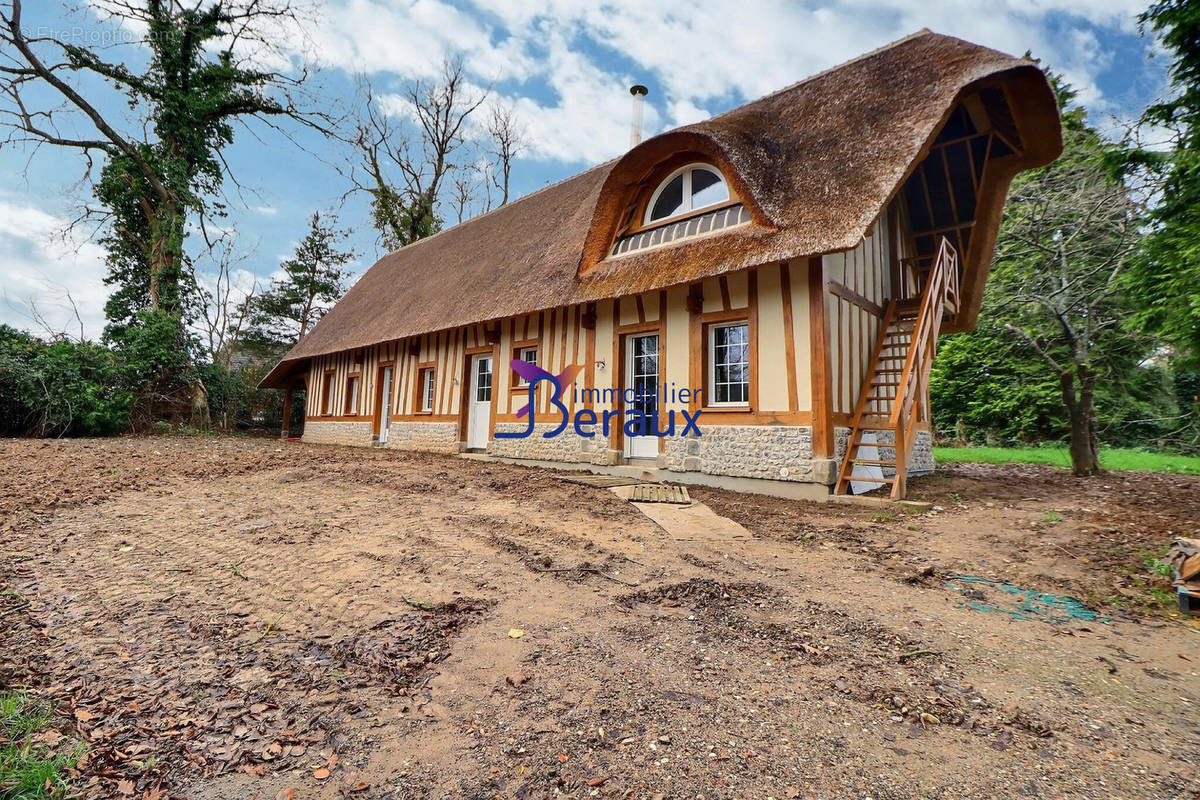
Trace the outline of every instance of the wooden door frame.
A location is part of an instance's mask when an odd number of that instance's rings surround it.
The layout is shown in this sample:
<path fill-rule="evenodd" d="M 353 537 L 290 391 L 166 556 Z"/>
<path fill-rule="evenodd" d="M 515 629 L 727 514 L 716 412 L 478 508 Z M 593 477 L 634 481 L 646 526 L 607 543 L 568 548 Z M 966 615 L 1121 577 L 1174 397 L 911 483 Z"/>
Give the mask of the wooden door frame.
<path fill-rule="evenodd" d="M 500 346 L 494 345 L 472 347 L 464 349 L 463 379 L 460 397 L 459 430 L 459 443 L 465 451 L 469 443 L 469 430 L 471 395 L 473 375 L 472 365 L 475 356 L 490 355 L 493 361 L 493 378 L 488 425 L 488 441 L 494 439 L 498 393 L 497 378 L 496 374 Z"/>
<path fill-rule="evenodd" d="M 625 453 L 624 417 L 625 405 L 624 394 L 627 373 L 628 355 L 628 337 L 651 335 L 658 335 L 658 381 L 661 386 L 664 370 L 664 362 L 665 322 L 661 320 L 654 322 L 638 323 L 617 327 L 616 332 L 616 356 L 617 371 L 615 384 L 616 392 L 613 410 L 617 411 L 619 423 L 614 430 L 610 432 L 611 448 L 620 451 L 622 459 L 630 458 Z M 662 451 L 663 439 L 658 438 L 659 450 Z"/>
<path fill-rule="evenodd" d="M 377 438 L 381 432 L 382 420 L 383 378 L 384 370 L 390 366 L 392 370 L 392 392 L 393 396 L 397 377 L 395 361 L 382 361 L 377 364 L 372 425 L 372 435 Z"/>

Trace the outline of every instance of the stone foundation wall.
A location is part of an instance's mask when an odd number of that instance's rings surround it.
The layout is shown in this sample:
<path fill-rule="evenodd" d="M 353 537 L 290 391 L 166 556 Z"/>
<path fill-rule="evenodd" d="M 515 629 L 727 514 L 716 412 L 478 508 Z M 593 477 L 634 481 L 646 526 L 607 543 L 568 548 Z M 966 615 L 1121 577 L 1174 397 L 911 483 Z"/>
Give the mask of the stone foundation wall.
<path fill-rule="evenodd" d="M 707 474 L 804 482 L 820 482 L 822 477 L 814 472 L 814 464 L 811 426 L 709 426 L 702 427 L 703 436 L 669 437 L 663 454 L 660 458 L 660 466 L 673 471 L 699 471 Z"/>
<path fill-rule="evenodd" d="M 388 438 L 386 448 L 455 454 L 459 452 L 459 424 L 454 422 L 394 421 L 388 425 Z"/>
<path fill-rule="evenodd" d="M 843 428 L 835 429 L 836 460 L 814 459 L 810 426 L 708 426 L 702 428 L 703 436 L 666 437 L 657 465 L 669 471 L 802 482 L 832 483 L 845 452 L 850 430 Z M 569 428 L 556 437 L 544 438 L 542 434 L 554 429 L 557 424 L 541 424 L 525 439 L 492 439 L 487 446 L 489 454 L 502 457 L 611 466 L 621 462 L 622 453 L 608 448 L 608 442 L 599 435 L 591 439 L 578 436 Z M 456 454 L 460 450 L 458 422 L 391 422 L 387 448 Z M 303 441 L 312 443 L 369 446 L 373 440 L 371 421 L 332 421 L 308 420 L 305 427 Z M 908 475 L 923 475 L 933 472 L 932 436 L 928 430 L 917 433 Z M 881 458 L 891 458 L 893 450 L 885 446 L 892 438 L 891 432 L 879 432 Z M 525 423 L 498 423 L 497 431 L 524 431 Z"/>
<path fill-rule="evenodd" d="M 932 451 L 932 433 L 927 430 L 916 431 L 912 452 L 908 466 L 907 475 L 910 477 L 932 474 L 935 464 Z M 889 430 L 875 431 L 878 447 L 879 459 L 887 461 L 895 460 L 895 448 L 886 446 L 895 442 L 894 432 Z M 883 467 L 884 476 L 890 477 L 894 472 L 893 467 Z M 838 447 L 838 455 L 839 463 L 845 454 L 845 446 Z"/>
<path fill-rule="evenodd" d="M 536 460 L 612 465 L 618 463 L 618 452 L 609 449 L 607 440 L 600 435 L 590 438 L 580 437 L 569 427 L 559 435 L 547 439 L 542 435 L 558 427 L 557 423 L 535 424 L 534 431 L 527 437 L 519 439 L 497 438 L 489 441 L 488 453 L 495 456 Z M 525 431 L 527 423 L 498 423 L 495 428 L 499 432 L 512 432 Z"/>
<path fill-rule="evenodd" d="M 933 442 L 931 431 L 923 430 L 917 432 L 913 445 L 911 461 L 908 467 L 908 476 L 931 474 L 934 470 L 935 463 L 932 451 Z"/>
<path fill-rule="evenodd" d="M 373 436 L 372 430 L 373 426 L 371 420 L 357 421 L 325 421 L 309 419 L 305 424 L 302 441 L 308 443 L 370 446 Z"/>

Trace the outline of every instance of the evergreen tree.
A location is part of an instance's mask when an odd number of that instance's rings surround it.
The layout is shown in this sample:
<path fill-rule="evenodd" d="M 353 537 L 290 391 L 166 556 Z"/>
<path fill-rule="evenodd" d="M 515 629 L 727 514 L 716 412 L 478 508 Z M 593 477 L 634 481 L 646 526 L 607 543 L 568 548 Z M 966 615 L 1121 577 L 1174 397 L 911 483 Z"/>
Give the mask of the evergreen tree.
<path fill-rule="evenodd" d="M 1145 123 L 1164 127 L 1174 134 L 1174 149 L 1165 156 L 1144 150 L 1134 152 L 1127 163 L 1147 165 L 1163 177 L 1161 199 L 1152 215 L 1154 227 L 1144 242 L 1143 255 L 1130 271 L 1128 284 L 1138 300 L 1137 322 L 1159 333 L 1175 346 L 1180 361 L 1193 367 L 1200 365 L 1200 4 L 1194 0 L 1162 0 L 1154 4 L 1139 18 L 1142 26 L 1155 32 L 1172 58 L 1169 73 L 1173 97 L 1148 107 L 1142 118 Z"/>
<path fill-rule="evenodd" d="M 336 220 L 332 217 L 322 218 L 318 212 L 311 216 L 309 229 L 292 256 L 280 264 L 285 276 L 272 282 L 272 287 L 254 300 L 252 343 L 263 350 L 282 350 L 294 344 L 308 332 L 344 293 L 350 272 L 344 267 L 355 259 L 355 252 L 339 250 L 338 246 L 348 235 L 336 229 Z"/>

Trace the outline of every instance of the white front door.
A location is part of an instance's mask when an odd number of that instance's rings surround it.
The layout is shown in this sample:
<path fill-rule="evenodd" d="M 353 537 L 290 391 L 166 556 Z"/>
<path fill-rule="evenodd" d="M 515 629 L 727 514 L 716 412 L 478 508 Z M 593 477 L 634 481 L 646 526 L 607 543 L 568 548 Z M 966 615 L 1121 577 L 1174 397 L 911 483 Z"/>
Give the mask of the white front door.
<path fill-rule="evenodd" d="M 656 423 L 652 416 L 657 407 L 659 342 L 657 334 L 627 336 L 625 359 L 625 387 L 634 389 L 635 397 L 632 403 L 626 404 L 626 417 L 636 410 L 640 410 L 648 417 L 647 434 L 642 436 L 625 436 L 625 454 L 627 458 L 640 458 L 653 459 L 658 456 L 659 449 L 658 438 L 654 436 L 650 429 Z"/>
<path fill-rule="evenodd" d="M 467 446 L 471 449 L 486 449 L 488 443 L 492 393 L 493 373 L 493 360 L 491 355 L 479 355 L 472 358 L 470 394 L 469 398 Z"/>
<path fill-rule="evenodd" d="M 380 399 L 378 443 L 387 443 L 390 418 L 392 391 L 393 369 L 390 365 L 382 369 L 380 377 L 381 386 Z"/>

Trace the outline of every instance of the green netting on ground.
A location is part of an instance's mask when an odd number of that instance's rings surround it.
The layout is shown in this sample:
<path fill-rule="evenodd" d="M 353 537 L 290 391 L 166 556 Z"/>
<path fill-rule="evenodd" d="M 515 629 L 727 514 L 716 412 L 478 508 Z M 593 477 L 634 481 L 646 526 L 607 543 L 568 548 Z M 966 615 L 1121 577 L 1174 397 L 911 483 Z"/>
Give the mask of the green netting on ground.
<path fill-rule="evenodd" d="M 1089 621 L 1108 622 L 1108 617 L 1101 617 L 1093 610 L 1077 599 L 1069 596 L 1044 593 L 1019 587 L 1006 581 L 977 576 L 959 575 L 946 583 L 947 587 L 959 592 L 967 599 L 966 606 L 981 611 L 992 613 L 1003 613 L 1015 619 L 1043 621 L 1058 624 L 1075 621 Z"/>

